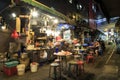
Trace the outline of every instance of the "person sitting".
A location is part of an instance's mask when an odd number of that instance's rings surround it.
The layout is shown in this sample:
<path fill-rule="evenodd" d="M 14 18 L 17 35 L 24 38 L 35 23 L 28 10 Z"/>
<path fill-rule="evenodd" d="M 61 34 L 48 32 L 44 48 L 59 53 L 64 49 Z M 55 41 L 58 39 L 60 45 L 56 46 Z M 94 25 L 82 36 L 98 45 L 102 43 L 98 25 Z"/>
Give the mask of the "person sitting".
<path fill-rule="evenodd" d="M 100 47 L 100 45 L 99 41 L 95 41 L 94 46 L 94 50 L 97 57 L 98 55 L 98 51 Z"/>
<path fill-rule="evenodd" d="M 41 59 L 43 59 L 47 58 L 47 52 L 45 51 L 41 51 L 40 56 Z"/>

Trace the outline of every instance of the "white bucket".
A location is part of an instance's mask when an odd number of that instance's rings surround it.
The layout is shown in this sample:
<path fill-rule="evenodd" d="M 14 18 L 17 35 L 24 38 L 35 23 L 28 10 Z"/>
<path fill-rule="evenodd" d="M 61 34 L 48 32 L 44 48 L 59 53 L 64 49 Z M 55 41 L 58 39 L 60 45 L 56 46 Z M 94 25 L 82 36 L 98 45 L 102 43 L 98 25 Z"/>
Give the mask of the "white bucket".
<path fill-rule="evenodd" d="M 31 70 L 31 72 L 37 72 L 38 68 L 38 63 L 34 62 L 30 64 Z"/>
<path fill-rule="evenodd" d="M 18 66 L 17 64 L 17 69 L 18 75 L 24 75 L 25 71 L 25 64 L 19 64 Z"/>

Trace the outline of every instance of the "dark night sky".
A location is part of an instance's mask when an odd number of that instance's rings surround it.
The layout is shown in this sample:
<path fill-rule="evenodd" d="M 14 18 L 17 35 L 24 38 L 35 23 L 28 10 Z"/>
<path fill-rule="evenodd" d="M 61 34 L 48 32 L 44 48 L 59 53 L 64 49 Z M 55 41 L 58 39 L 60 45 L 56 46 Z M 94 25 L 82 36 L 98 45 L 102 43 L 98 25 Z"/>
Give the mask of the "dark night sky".
<path fill-rule="evenodd" d="M 11 0 L 0 0 L 0 13 L 1 11 L 2 10 L 10 4 Z"/>
<path fill-rule="evenodd" d="M 68 0 L 36 0 L 38 1 L 52 8 L 53 8 L 58 11 L 64 14 L 66 14 L 70 12 L 77 11 L 76 6 L 69 3 Z"/>
<path fill-rule="evenodd" d="M 75 4 L 72 4 L 69 3 L 68 0 L 35 0 L 42 3 L 52 8 L 53 8 L 58 11 L 64 14 L 66 14 L 70 13 L 74 11 L 75 13 L 77 11 L 76 6 L 77 5 L 74 5 L 77 3 L 79 3 L 77 2 L 84 4 L 82 3 L 86 0 L 74 0 L 74 2 Z M 0 11 L 1 11 L 11 3 L 11 0 L 0 0 Z M 82 2 L 81 2 L 81 1 L 82 1 Z"/>

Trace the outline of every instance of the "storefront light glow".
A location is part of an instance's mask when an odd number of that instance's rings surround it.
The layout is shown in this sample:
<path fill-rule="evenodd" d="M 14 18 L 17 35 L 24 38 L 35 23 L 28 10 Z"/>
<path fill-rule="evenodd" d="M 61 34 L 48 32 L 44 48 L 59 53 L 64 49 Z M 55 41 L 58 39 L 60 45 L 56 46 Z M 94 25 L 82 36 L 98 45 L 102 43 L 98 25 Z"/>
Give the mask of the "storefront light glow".
<path fill-rule="evenodd" d="M 58 32 L 55 32 L 55 36 L 59 36 L 60 35 L 60 31 L 56 31 Z"/>
<path fill-rule="evenodd" d="M 7 28 L 4 26 L 2 26 L 1 29 L 4 30 Z"/>
<path fill-rule="evenodd" d="M 55 18 L 53 16 L 47 15 L 50 19 Z"/>
<path fill-rule="evenodd" d="M 46 30 L 47 37 L 48 36 L 52 34 L 52 31 L 50 30 Z"/>
<path fill-rule="evenodd" d="M 60 31 L 55 32 L 57 31 L 47 30 L 46 31 L 47 36 L 51 36 L 49 35 L 55 36 L 59 36 L 60 35 Z"/>
<path fill-rule="evenodd" d="M 70 1 L 68 2 L 72 4 L 72 0 L 68 0 Z"/>
<path fill-rule="evenodd" d="M 34 11 L 30 14 L 34 17 L 38 17 L 38 12 L 36 11 Z"/>
<path fill-rule="evenodd" d="M 12 13 L 12 17 L 16 17 L 16 14 L 14 13 Z"/>
<path fill-rule="evenodd" d="M 43 28 L 43 31 L 46 31 L 46 28 Z"/>
<path fill-rule="evenodd" d="M 77 9 L 81 9 L 80 10 L 82 9 L 82 5 L 78 4 L 77 5 Z"/>
<path fill-rule="evenodd" d="M 103 33 L 107 36 L 108 36 L 108 32 Z"/>
<path fill-rule="evenodd" d="M 58 23 L 58 19 L 54 19 L 56 20 L 52 21 L 56 24 Z"/>
<path fill-rule="evenodd" d="M 73 19 L 75 19 L 75 15 L 73 15 Z"/>

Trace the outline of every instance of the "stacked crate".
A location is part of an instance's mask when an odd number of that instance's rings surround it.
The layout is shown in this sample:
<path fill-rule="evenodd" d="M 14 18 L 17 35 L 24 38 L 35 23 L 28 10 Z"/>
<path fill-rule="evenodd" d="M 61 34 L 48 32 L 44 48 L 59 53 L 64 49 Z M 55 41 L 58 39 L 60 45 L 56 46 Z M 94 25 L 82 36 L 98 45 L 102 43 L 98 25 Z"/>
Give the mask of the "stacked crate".
<path fill-rule="evenodd" d="M 3 71 L 7 76 L 11 76 L 17 74 L 17 70 L 16 66 L 18 65 L 18 61 L 9 61 L 11 62 L 6 62 L 3 67 Z"/>

